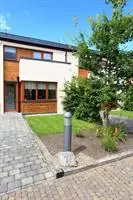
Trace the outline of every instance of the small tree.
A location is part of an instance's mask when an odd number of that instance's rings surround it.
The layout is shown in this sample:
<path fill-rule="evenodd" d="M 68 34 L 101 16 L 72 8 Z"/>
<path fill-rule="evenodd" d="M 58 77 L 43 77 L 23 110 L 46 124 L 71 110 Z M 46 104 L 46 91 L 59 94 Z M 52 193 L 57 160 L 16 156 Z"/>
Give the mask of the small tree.
<path fill-rule="evenodd" d="M 96 20 L 94 20 L 91 18 L 88 19 L 90 24 L 91 24 L 92 34 L 91 38 L 87 41 L 83 33 L 80 31 L 79 36 L 77 43 L 77 47 L 78 46 L 76 55 L 79 57 L 81 65 L 86 67 L 91 71 L 93 75 L 93 79 L 97 78 L 101 81 L 102 89 L 102 95 L 101 106 L 104 110 L 106 118 L 108 119 L 108 115 L 109 111 L 119 99 L 121 95 L 118 95 L 118 91 L 125 91 L 127 86 L 127 82 L 130 82 L 129 85 L 133 83 L 131 82 L 133 75 L 133 51 L 122 51 L 119 46 L 128 42 L 133 40 L 133 15 L 129 14 L 125 15 L 124 16 L 123 9 L 127 2 L 126 0 L 106 0 L 106 3 L 112 3 L 113 6 L 111 18 L 108 18 L 105 14 L 98 16 Z M 95 52 L 89 49 L 89 45 L 95 46 L 96 50 Z"/>

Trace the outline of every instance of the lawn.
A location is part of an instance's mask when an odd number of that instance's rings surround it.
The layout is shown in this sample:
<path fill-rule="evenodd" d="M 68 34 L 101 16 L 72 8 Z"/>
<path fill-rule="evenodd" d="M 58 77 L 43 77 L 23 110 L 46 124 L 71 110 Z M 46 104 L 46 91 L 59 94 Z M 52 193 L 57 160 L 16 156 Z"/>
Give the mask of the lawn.
<path fill-rule="evenodd" d="M 117 115 L 122 117 L 126 117 L 132 119 L 133 119 L 133 111 L 119 110 L 115 110 L 117 111 L 111 111 L 112 116 L 113 115 Z"/>
<path fill-rule="evenodd" d="M 34 132 L 40 137 L 42 137 L 46 135 L 53 134 L 61 134 L 63 133 L 63 129 L 64 121 L 63 115 L 46 115 L 44 116 L 25 116 L 25 118 Z M 91 123 L 80 120 L 73 118 L 72 121 L 73 133 L 78 133 L 87 132 L 88 130 L 92 130 L 96 129 L 96 125 L 95 123 Z"/>

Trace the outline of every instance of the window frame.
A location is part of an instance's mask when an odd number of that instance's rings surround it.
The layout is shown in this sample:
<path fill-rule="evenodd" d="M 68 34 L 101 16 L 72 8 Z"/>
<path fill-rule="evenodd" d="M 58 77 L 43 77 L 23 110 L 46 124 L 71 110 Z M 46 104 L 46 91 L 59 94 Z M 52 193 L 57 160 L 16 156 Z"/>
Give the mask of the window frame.
<path fill-rule="evenodd" d="M 37 91 L 36 100 L 38 101 L 42 101 L 47 99 L 47 86 L 46 82 L 36 82 L 36 93 Z M 45 98 L 43 99 L 39 99 L 38 96 L 38 92 L 39 88 L 38 90 L 38 84 L 41 83 L 45 84 L 45 89 L 44 87 L 45 93 Z"/>
<path fill-rule="evenodd" d="M 36 51 L 33 51 L 33 59 L 38 60 L 42 60 L 42 53 L 41 51 L 34 50 Z M 40 53 L 41 57 L 41 58 L 34 58 L 34 53 Z"/>
<path fill-rule="evenodd" d="M 24 81 L 23 84 L 23 101 L 28 103 L 29 101 L 29 103 L 34 102 L 44 102 L 57 101 L 57 82 L 48 82 L 36 81 L 38 82 L 34 81 Z M 25 100 L 25 83 L 28 82 L 34 82 L 36 86 L 36 90 L 35 88 L 36 93 L 35 100 Z M 38 99 L 38 83 L 44 83 L 46 86 L 46 90 L 45 88 L 46 92 L 46 98 L 44 99 Z M 56 98 L 54 99 L 49 99 L 48 97 L 49 85 L 50 83 L 54 83 L 56 86 Z"/>
<path fill-rule="evenodd" d="M 49 98 L 49 85 L 52 84 L 50 83 L 55 84 L 55 90 L 56 94 L 55 95 L 55 99 L 57 99 L 57 83 L 53 82 L 49 82 L 48 87 L 48 100 L 54 100 L 51 98 Z"/>
<path fill-rule="evenodd" d="M 4 60 L 8 60 L 15 61 L 17 60 L 17 48 L 13 46 L 4 46 L 3 49 L 3 54 Z M 6 52 L 5 51 L 6 48 L 15 49 L 15 58 L 9 58 L 5 57 Z"/>
<path fill-rule="evenodd" d="M 33 53 L 33 57 L 32 55 L 33 59 L 37 60 L 48 61 L 53 61 L 53 52 L 45 51 L 40 51 L 34 50 Z M 40 53 L 41 54 L 41 58 L 34 58 L 34 53 Z M 46 54 L 50 54 L 51 55 L 51 59 L 44 59 L 45 52 Z"/>
<path fill-rule="evenodd" d="M 36 89 L 36 82 L 32 81 L 25 81 L 24 84 L 24 98 L 23 98 L 25 102 L 29 102 L 36 101 L 37 96 Z M 25 100 L 25 90 L 28 90 L 26 89 L 25 88 L 25 83 L 34 83 L 35 85 L 35 90 L 34 88 L 35 92 L 35 99 L 27 100 Z"/>
<path fill-rule="evenodd" d="M 52 61 L 53 59 L 53 52 L 44 51 L 42 55 L 42 59 L 46 61 Z M 44 56 L 46 54 L 50 54 L 51 55 L 51 59 L 45 59 Z"/>

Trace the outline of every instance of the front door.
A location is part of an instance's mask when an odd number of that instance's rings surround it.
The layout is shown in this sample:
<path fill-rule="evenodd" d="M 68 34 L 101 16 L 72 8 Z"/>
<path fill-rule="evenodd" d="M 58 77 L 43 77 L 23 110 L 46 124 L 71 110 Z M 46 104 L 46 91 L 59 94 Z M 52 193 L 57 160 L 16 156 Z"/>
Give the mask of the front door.
<path fill-rule="evenodd" d="M 6 83 L 5 88 L 5 110 L 8 111 L 15 111 L 16 109 L 16 84 L 14 83 L 8 82 L 10 83 Z"/>

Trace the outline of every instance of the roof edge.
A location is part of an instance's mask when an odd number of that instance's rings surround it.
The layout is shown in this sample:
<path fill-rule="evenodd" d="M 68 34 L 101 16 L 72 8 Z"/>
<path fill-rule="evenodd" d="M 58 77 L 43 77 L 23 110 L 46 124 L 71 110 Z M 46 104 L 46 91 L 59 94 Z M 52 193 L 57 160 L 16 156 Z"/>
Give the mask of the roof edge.
<path fill-rule="evenodd" d="M 41 39 L 34 38 L 30 37 L 22 36 L 14 34 L 7 33 L 1 32 L 0 33 L 0 40 L 5 41 L 9 41 L 17 43 L 30 44 L 34 46 L 36 46 L 45 47 L 58 49 L 70 51 L 74 51 L 78 48 L 76 46 L 72 45 L 65 44 L 51 41 L 49 41 Z"/>

